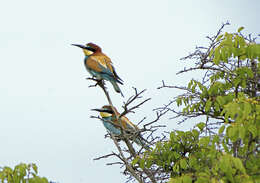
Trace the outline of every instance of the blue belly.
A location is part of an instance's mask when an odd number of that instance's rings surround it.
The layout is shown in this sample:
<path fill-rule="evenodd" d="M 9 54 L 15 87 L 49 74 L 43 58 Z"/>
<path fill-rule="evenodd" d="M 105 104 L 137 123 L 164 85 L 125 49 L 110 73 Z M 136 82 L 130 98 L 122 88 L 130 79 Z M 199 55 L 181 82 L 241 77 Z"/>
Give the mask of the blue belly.
<path fill-rule="evenodd" d="M 103 124 L 107 130 L 111 133 L 115 135 L 120 135 L 121 134 L 121 130 L 117 128 L 112 124 L 106 120 L 102 120 Z"/>

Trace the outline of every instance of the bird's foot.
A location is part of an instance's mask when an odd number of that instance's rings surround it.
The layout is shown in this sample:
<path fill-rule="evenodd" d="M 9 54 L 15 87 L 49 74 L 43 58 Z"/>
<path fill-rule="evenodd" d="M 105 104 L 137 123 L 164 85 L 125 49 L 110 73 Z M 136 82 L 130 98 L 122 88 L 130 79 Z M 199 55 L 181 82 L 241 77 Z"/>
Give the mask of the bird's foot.
<path fill-rule="evenodd" d="M 97 79 L 93 77 L 91 78 L 86 78 L 87 80 L 91 80 L 97 82 L 95 84 L 88 86 L 91 87 L 96 87 L 98 85 L 102 87 L 103 86 L 104 88 L 105 84 L 104 81 L 101 79 Z"/>
<path fill-rule="evenodd" d="M 88 77 L 85 79 L 95 81 L 97 81 L 95 82 L 100 81 L 94 77 Z"/>
<path fill-rule="evenodd" d="M 96 85 L 100 85 L 101 87 L 101 85 L 104 86 L 105 86 L 105 84 L 104 80 L 100 79 L 101 80 L 96 80 L 97 84 L 96 82 Z"/>

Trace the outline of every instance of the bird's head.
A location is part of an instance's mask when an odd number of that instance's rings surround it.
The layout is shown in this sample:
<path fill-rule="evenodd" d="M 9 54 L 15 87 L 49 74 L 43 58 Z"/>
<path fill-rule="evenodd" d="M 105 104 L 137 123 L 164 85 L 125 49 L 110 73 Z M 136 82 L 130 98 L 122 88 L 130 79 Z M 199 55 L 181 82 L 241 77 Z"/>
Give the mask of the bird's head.
<path fill-rule="evenodd" d="M 74 46 L 78 46 L 76 47 L 82 48 L 83 51 L 86 56 L 89 56 L 96 52 L 100 52 L 102 51 L 100 47 L 97 45 L 93 43 L 89 43 L 85 45 L 75 44 L 71 44 Z"/>
<path fill-rule="evenodd" d="M 110 105 L 106 105 L 104 106 L 100 109 L 93 109 L 91 110 L 100 112 L 100 116 L 103 118 L 111 117 L 114 113 L 114 111 L 113 111 L 111 106 Z"/>

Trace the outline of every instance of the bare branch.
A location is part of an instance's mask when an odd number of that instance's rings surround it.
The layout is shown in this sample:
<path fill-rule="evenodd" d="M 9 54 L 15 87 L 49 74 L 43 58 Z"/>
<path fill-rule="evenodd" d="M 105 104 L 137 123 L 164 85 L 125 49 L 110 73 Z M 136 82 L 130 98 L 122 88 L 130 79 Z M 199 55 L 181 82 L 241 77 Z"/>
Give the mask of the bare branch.
<path fill-rule="evenodd" d="M 121 121 L 121 117 L 128 113 L 132 112 L 151 99 L 152 98 L 145 99 L 132 107 L 128 107 L 137 100 L 142 98 L 142 94 L 147 90 L 143 90 L 139 93 L 136 88 L 133 88 L 135 92 L 133 96 L 131 96 L 123 106 L 124 110 L 121 114 L 118 114 L 113 106 L 112 101 L 107 91 L 105 86 L 105 82 L 101 80 L 97 80 L 93 78 L 86 78 L 90 80 L 96 81 L 96 84 L 89 86 L 92 87 L 100 86 L 104 92 L 107 98 L 109 104 L 116 115 L 117 120 L 120 122 L 120 126 L 111 122 L 114 125 L 119 127 L 121 131 L 121 135 L 116 136 L 111 133 L 105 136 L 110 136 L 118 150 L 118 154 L 113 152 L 109 154 L 96 158 L 94 159 L 97 160 L 107 158 L 112 157 L 110 156 L 115 156 L 121 160 L 117 162 L 108 163 L 107 165 L 111 165 L 118 164 L 126 166 L 125 174 L 130 174 L 129 180 L 133 176 L 137 181 L 142 183 L 146 182 L 146 179 L 149 179 L 149 182 L 157 183 L 154 176 L 154 172 L 149 169 L 137 169 L 131 165 L 131 161 L 136 157 L 143 153 L 143 146 L 137 153 L 129 140 L 137 137 L 142 132 L 150 132 L 151 137 L 155 130 L 151 130 L 156 127 L 151 126 L 150 128 L 138 130 L 135 132 L 129 132 L 122 127 Z M 119 140 L 123 140 L 125 142 L 127 149 L 122 150 L 118 143 Z M 91 116 L 91 118 L 102 120 L 102 118 L 98 116 Z M 157 121 L 162 115 L 164 114 L 157 114 Z M 140 122 L 141 124 L 145 119 L 144 117 Z M 128 157 L 124 154 L 124 153 L 128 153 Z M 147 124 L 149 125 L 153 123 Z"/>
<path fill-rule="evenodd" d="M 141 176 L 137 175 L 134 169 L 130 163 L 128 162 L 123 153 L 121 149 L 121 148 L 113 135 L 114 134 L 111 134 L 112 140 L 113 138 L 114 143 L 116 146 L 119 152 L 120 156 L 122 159 L 121 159 L 124 163 L 128 171 L 132 173 L 131 174 L 139 183 L 143 183 L 143 180 L 139 177 Z"/>
<path fill-rule="evenodd" d="M 119 118 L 131 112 L 134 113 L 134 111 L 133 110 L 138 108 L 145 103 L 150 100 L 152 99 L 150 98 L 146 99 L 141 102 L 138 104 L 128 109 L 128 106 L 136 100 L 142 98 L 142 96 L 141 95 L 147 90 L 145 89 L 140 92 L 138 92 L 136 88 L 133 87 L 134 91 L 135 89 L 135 94 L 128 99 L 126 103 L 125 101 L 123 106 L 122 106 L 124 110 L 120 115 Z"/>
<path fill-rule="evenodd" d="M 109 163 L 105 164 L 109 166 L 110 165 L 124 165 L 124 163 L 120 162 L 114 162 L 113 163 Z"/>
<path fill-rule="evenodd" d="M 92 159 L 94 160 L 98 160 L 106 158 L 113 156 L 117 156 L 117 153 L 116 155 L 113 151 L 111 154 L 106 154 L 108 155 L 101 156 L 97 158 Z"/>

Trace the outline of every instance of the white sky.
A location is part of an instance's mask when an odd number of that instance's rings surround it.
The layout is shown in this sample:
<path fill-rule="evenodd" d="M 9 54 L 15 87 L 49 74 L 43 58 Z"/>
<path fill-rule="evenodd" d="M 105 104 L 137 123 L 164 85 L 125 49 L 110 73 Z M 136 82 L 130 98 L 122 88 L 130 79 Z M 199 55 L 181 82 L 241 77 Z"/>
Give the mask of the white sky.
<path fill-rule="evenodd" d="M 128 117 L 134 122 L 139 121 L 146 115 L 150 120 L 155 116 L 150 110 L 165 103 L 178 93 L 171 90 L 156 90 L 162 79 L 172 84 L 183 84 L 196 75 L 175 76 L 176 72 L 182 69 L 184 65 L 179 59 L 194 50 L 195 46 L 207 43 L 206 36 L 214 34 L 223 22 L 230 21 L 231 25 L 226 31 L 236 31 L 238 27 L 245 26 L 245 32 L 259 33 L 259 14 L 260 1 L 256 0 L 247 1 L 243 0 L 182 1 L 166 0 L 133 0 L 129 1 L 119 0 L 76 0 L 72 1 L 50 0 L 39 1 L 33 0 L 10 0 L 0 2 L 0 114 L 1 130 L 0 135 L 1 143 L 0 166 L 13 166 L 21 162 L 35 162 L 39 167 L 40 175 L 61 183 L 114 182 L 122 182 L 126 180 L 118 166 L 106 166 L 109 160 L 93 161 L 93 158 L 110 153 L 114 148 L 111 140 L 103 138 L 106 132 L 100 121 L 88 117 L 97 114 L 89 110 L 107 104 L 104 95 L 99 88 L 87 88 L 92 83 L 84 79 L 89 76 L 83 65 L 83 54 L 81 50 L 69 44 L 74 43 L 84 44 L 88 42 L 94 42 L 101 46 L 103 50 L 113 61 L 119 76 L 126 82 L 122 90 L 127 98 L 132 94 L 132 85 L 140 89 L 148 88 L 147 97 L 153 97 L 152 101 L 145 105 L 134 115 Z M 123 99 L 117 94 L 110 92 L 115 105 L 120 109 Z M 164 118 L 163 124 L 168 124 L 168 130 L 178 128 L 175 121 Z M 192 128 L 187 123 L 183 129 Z"/>

